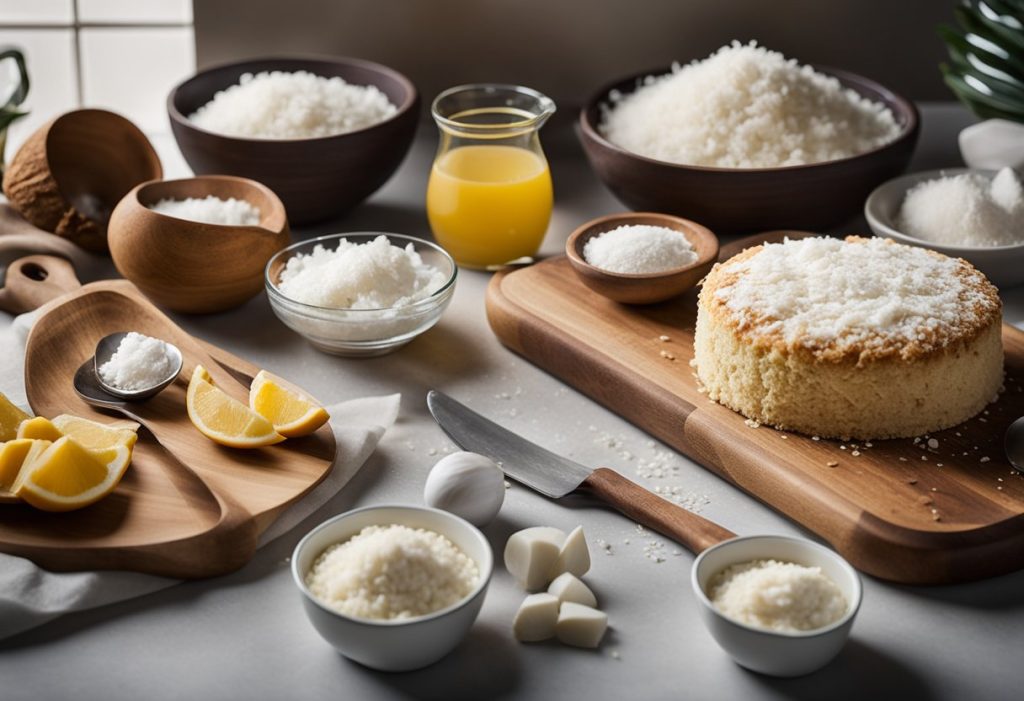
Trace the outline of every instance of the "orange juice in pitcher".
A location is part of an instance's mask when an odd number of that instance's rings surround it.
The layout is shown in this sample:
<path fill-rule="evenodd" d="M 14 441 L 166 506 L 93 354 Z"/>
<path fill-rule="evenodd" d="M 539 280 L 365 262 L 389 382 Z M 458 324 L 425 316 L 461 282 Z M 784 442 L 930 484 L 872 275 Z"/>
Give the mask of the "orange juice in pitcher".
<path fill-rule="evenodd" d="M 427 193 L 427 210 L 431 228 L 438 243 L 447 250 L 460 265 L 477 268 L 499 265 L 537 252 L 547 230 L 553 206 L 553 193 L 550 172 L 539 141 L 538 130 L 554 111 L 554 102 L 539 93 L 518 86 L 472 85 L 445 90 L 434 102 L 432 112 L 441 132 L 441 143 L 431 172 Z"/>

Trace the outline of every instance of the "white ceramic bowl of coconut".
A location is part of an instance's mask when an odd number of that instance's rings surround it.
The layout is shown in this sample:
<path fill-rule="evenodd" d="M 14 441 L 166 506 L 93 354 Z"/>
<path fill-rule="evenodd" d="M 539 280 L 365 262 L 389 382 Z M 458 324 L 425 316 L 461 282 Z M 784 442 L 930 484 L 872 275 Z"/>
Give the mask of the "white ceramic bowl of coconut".
<path fill-rule="evenodd" d="M 1024 192 L 1019 175 L 1013 169 L 989 170 L 962 168 L 952 168 L 913 173 L 890 180 L 875 189 L 866 200 L 864 214 L 875 235 L 891 238 L 911 245 L 928 248 L 952 257 L 965 259 L 981 271 L 998 287 L 1007 288 L 1024 283 Z"/>
<path fill-rule="evenodd" d="M 310 531 L 296 546 L 292 559 L 292 573 L 306 613 L 317 632 L 342 655 L 368 667 L 384 671 L 408 671 L 432 664 L 452 651 L 466 635 L 481 610 L 493 569 L 493 555 L 488 541 L 474 525 L 448 512 L 426 507 L 396 504 L 361 508 L 331 518 Z"/>

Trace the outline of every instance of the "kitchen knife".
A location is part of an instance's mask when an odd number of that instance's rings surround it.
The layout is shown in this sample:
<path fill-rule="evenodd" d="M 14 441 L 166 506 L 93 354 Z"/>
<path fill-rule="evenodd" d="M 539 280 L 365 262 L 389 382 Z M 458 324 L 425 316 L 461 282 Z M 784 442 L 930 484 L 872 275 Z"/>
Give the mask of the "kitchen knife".
<path fill-rule="evenodd" d="M 463 449 L 481 454 L 495 461 L 508 477 L 555 500 L 575 491 L 585 492 L 609 505 L 635 521 L 672 539 L 696 553 L 724 540 L 736 537 L 733 533 L 686 509 L 654 494 L 611 469 L 605 468 L 592 469 L 551 452 L 519 436 L 489 420 L 441 392 L 432 389 L 427 395 L 428 408 L 439 425 L 452 440 Z"/>

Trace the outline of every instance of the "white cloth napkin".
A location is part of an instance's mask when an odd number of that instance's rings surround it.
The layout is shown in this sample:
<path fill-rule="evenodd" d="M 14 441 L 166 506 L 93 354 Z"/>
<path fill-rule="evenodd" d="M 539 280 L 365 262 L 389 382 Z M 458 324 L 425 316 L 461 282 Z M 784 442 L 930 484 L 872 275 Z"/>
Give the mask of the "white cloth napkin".
<path fill-rule="evenodd" d="M 101 571 L 66 573 L 54 573 L 42 569 L 27 559 L 0 553 L 0 639 L 42 624 L 63 614 L 87 609 L 144 595 L 176 584 L 179 580 L 125 571 Z M 394 422 L 398 414 L 400 394 L 346 401 L 327 407 L 338 448 L 335 464 L 329 476 L 305 497 L 285 511 L 262 535 L 259 545 L 263 545 L 284 534 L 331 499 L 357 472 L 374 450 L 384 433 Z M 26 406 L 23 377 L 23 354 L 25 337 L 35 317 L 32 313 L 15 318 L 13 323 L 0 330 L 0 390 L 16 403 Z"/>

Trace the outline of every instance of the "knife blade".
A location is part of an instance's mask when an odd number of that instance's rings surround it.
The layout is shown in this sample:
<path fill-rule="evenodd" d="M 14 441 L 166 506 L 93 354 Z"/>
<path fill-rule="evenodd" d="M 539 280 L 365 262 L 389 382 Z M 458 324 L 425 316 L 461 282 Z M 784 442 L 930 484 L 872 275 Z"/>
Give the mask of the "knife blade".
<path fill-rule="evenodd" d="M 641 524 L 666 535 L 696 553 L 722 541 L 735 537 L 734 533 L 714 523 L 656 495 L 608 468 L 590 468 L 549 451 L 523 438 L 490 420 L 442 392 L 430 390 L 427 395 L 428 408 L 437 423 L 452 440 L 463 449 L 483 455 L 496 462 L 507 476 L 551 498 L 558 499 L 578 490 L 585 491 Z"/>
<path fill-rule="evenodd" d="M 482 416 L 447 395 L 431 389 L 427 395 L 427 405 L 434 419 L 450 438 L 463 449 L 483 455 L 498 463 L 507 476 L 549 497 L 557 499 L 577 489 L 593 470 L 532 443 Z"/>

